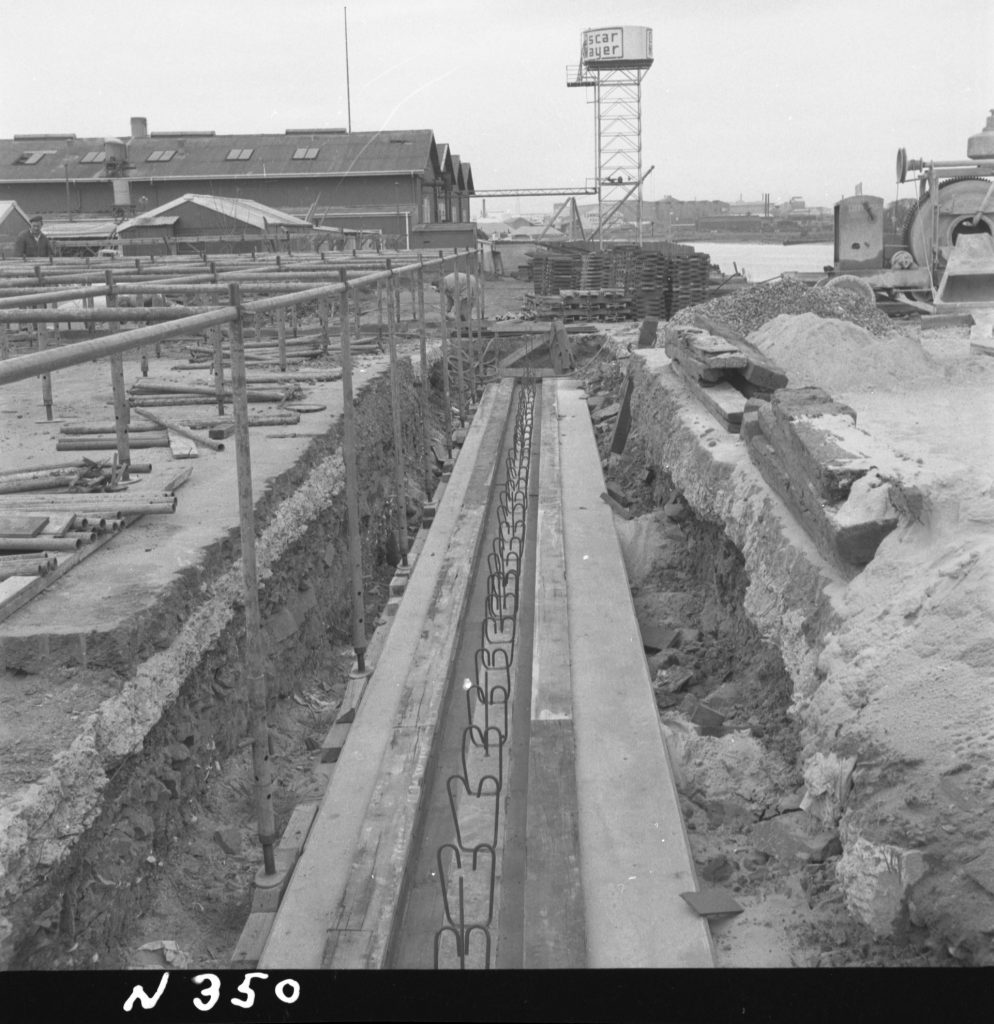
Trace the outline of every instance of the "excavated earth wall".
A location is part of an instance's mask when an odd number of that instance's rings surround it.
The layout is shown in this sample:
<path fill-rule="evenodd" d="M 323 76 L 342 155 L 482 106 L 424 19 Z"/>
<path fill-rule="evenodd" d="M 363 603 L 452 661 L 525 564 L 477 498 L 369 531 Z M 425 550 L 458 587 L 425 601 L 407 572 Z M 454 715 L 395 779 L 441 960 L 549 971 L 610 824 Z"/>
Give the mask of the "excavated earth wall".
<path fill-rule="evenodd" d="M 927 927 L 962 963 L 994 964 L 994 861 L 991 856 L 992 786 L 992 703 L 983 680 L 994 645 L 989 613 L 992 545 L 966 528 L 990 520 L 990 492 L 953 496 L 943 482 L 909 466 L 908 478 L 925 493 L 925 514 L 904 518 L 862 573 L 829 563 L 758 473 L 739 437 L 725 432 L 686 391 L 661 350 L 631 352 L 633 434 L 650 464 L 669 476 L 697 518 L 698 543 L 720 552 L 732 544 L 737 552 L 713 559 L 714 594 L 735 583 L 743 572 L 742 608 L 756 637 L 778 649 L 786 672 L 806 792 L 803 808 L 839 833 L 844 848 L 837 871 L 849 912 L 879 935 L 899 938 L 909 925 Z"/>
<path fill-rule="evenodd" d="M 73 653 L 86 645 L 66 643 L 45 660 L 35 642 L 6 645 L 6 692 L 53 694 L 49 713 L 62 695 L 73 700 L 72 724 L 47 769 L 17 789 L 1 810 L 0 968 L 41 969 L 66 965 L 64 950 L 78 943 L 73 963 L 113 967 L 114 942 L 147 904 L 158 867 L 184 828 L 184 802 L 203 791 L 209 777 L 242 742 L 249 716 L 240 670 L 244 631 L 238 531 L 235 527 L 202 551 L 196 567 L 176 576 L 138 623 L 126 615 L 103 643 L 88 645 L 85 667 Z M 350 636 L 350 588 L 340 419 L 269 485 L 257 503 L 257 553 L 266 676 L 272 698 L 290 693 L 299 674 L 327 664 L 333 644 Z M 361 527 L 366 576 L 389 559 L 396 560 L 392 428 L 389 381 L 384 372 L 363 382 L 356 395 Z M 418 410 L 420 387 L 407 360 L 401 360 L 400 386 L 410 495 L 424 501 Z"/>

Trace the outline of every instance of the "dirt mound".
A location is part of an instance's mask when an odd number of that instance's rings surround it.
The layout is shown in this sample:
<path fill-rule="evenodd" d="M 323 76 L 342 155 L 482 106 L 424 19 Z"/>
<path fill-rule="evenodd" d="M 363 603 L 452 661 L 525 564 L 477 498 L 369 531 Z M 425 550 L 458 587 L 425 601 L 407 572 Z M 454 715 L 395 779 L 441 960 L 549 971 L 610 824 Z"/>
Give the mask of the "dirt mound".
<path fill-rule="evenodd" d="M 808 286 L 795 279 L 788 278 L 747 288 L 730 295 L 718 297 L 700 305 L 679 311 L 671 318 L 673 323 L 690 322 L 693 312 L 699 312 L 727 324 L 744 334 L 748 335 L 779 315 L 786 314 L 796 315 L 810 313 L 819 317 L 845 320 L 859 325 L 875 335 L 883 335 L 892 332 L 892 322 L 861 294 L 846 288 L 821 288 Z"/>
<path fill-rule="evenodd" d="M 819 386 L 832 393 L 875 389 L 900 390 L 935 376 L 930 361 L 917 341 L 899 334 L 882 337 L 846 319 L 825 318 L 811 311 L 800 315 L 779 315 L 748 336 L 749 340 L 786 371 L 791 387 Z"/>

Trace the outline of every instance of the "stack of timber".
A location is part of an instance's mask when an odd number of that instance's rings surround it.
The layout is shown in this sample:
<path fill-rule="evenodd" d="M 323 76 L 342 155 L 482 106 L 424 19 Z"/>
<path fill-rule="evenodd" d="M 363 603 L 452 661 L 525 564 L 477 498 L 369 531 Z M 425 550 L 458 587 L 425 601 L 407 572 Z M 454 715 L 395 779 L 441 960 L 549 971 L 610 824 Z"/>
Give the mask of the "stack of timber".
<path fill-rule="evenodd" d="M 670 257 L 661 253 L 649 251 L 637 255 L 632 261 L 626 283 L 626 288 L 630 297 L 633 313 L 637 318 L 652 317 L 664 319 L 669 316 L 668 292 L 669 288 Z"/>
<path fill-rule="evenodd" d="M 618 287 L 624 288 L 624 269 L 628 259 L 618 258 L 628 254 L 607 250 L 584 254 L 582 258 L 579 285 L 579 289 L 602 289 Z"/>
<path fill-rule="evenodd" d="M 575 288 L 579 286 L 583 255 L 579 252 L 549 252 L 533 255 L 530 265 L 530 278 L 534 285 L 534 290 L 537 295 L 556 295 L 564 288 Z"/>
<path fill-rule="evenodd" d="M 623 289 L 607 288 L 593 289 L 563 290 L 560 294 L 562 301 L 562 311 L 561 318 L 564 322 L 595 321 L 605 321 L 614 322 L 628 319 L 629 313 L 629 305 Z"/>
<path fill-rule="evenodd" d="M 536 319 L 546 319 L 563 318 L 564 301 L 561 295 L 547 295 L 536 293 L 526 293 L 524 303 L 525 311 Z"/>
<path fill-rule="evenodd" d="M 709 255 L 702 253 L 692 253 L 687 255 L 672 256 L 669 260 L 668 301 L 668 317 L 684 308 L 702 303 L 707 300 L 710 271 Z"/>
<path fill-rule="evenodd" d="M 751 458 L 769 485 L 783 500 L 825 557 L 844 568 L 865 566 L 872 559 L 882 539 L 898 525 L 900 509 L 914 515 L 921 505 L 921 496 L 913 489 L 903 487 L 895 477 L 882 475 L 874 461 L 872 437 L 856 427 L 856 413 L 849 407 L 835 401 L 819 387 L 778 390 L 769 402 L 751 398 L 747 403 L 741 431 Z"/>
<path fill-rule="evenodd" d="M 668 324 L 663 332 L 664 348 L 675 370 L 683 379 L 691 391 L 731 434 L 739 432 L 747 399 L 752 398 L 768 401 L 775 390 L 787 387 L 787 374 L 736 332 L 724 325 L 697 314 L 691 324 Z"/>

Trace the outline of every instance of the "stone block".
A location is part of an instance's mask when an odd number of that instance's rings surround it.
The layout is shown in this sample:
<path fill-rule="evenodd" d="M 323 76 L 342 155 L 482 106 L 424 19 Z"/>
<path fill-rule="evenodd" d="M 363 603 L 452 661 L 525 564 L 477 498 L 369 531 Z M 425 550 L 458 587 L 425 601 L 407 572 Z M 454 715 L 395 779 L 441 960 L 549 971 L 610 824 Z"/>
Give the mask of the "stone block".
<path fill-rule="evenodd" d="M 233 855 L 241 854 L 242 846 L 242 839 L 240 831 L 234 827 L 226 827 L 215 830 L 213 837 L 224 852 Z"/>
<path fill-rule="evenodd" d="M 967 876 L 994 896 L 994 850 L 988 852 L 968 863 L 964 869 Z"/>
<path fill-rule="evenodd" d="M 753 828 L 751 837 L 753 845 L 756 849 L 787 863 L 797 860 L 820 862 L 830 855 L 833 843 L 839 842 L 836 830 L 826 829 L 820 821 L 802 811 L 780 814 L 774 818 L 757 823 Z"/>

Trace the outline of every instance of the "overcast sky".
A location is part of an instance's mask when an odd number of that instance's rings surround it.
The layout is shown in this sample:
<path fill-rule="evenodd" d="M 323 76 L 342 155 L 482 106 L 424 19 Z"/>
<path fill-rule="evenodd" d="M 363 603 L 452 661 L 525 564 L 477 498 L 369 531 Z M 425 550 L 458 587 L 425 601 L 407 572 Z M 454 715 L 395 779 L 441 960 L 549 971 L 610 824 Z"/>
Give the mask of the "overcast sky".
<path fill-rule="evenodd" d="M 82 136 L 128 135 L 131 116 L 146 116 L 152 131 L 280 132 L 288 128 L 345 127 L 347 117 L 343 10 L 348 9 L 352 129 L 430 129 L 472 166 L 477 189 L 581 186 L 594 176 L 594 115 L 587 90 L 566 88 L 566 67 L 578 63 L 582 29 L 624 24 L 652 27 L 655 63 L 643 81 L 643 169 L 654 165 L 644 196 L 759 201 L 767 191 L 775 203 L 800 194 L 811 205 L 830 205 L 862 183 L 864 192 L 893 199 L 913 192 L 895 184 L 895 153 L 903 145 L 911 158 L 948 159 L 965 156 L 967 138 L 982 129 L 994 100 L 994 1 L 984 0 L 502 0 L 169 0 L 4 0 L 0 59 L 0 135 L 67 131 Z M 488 201 L 488 209 L 548 210 L 557 200 Z"/>

